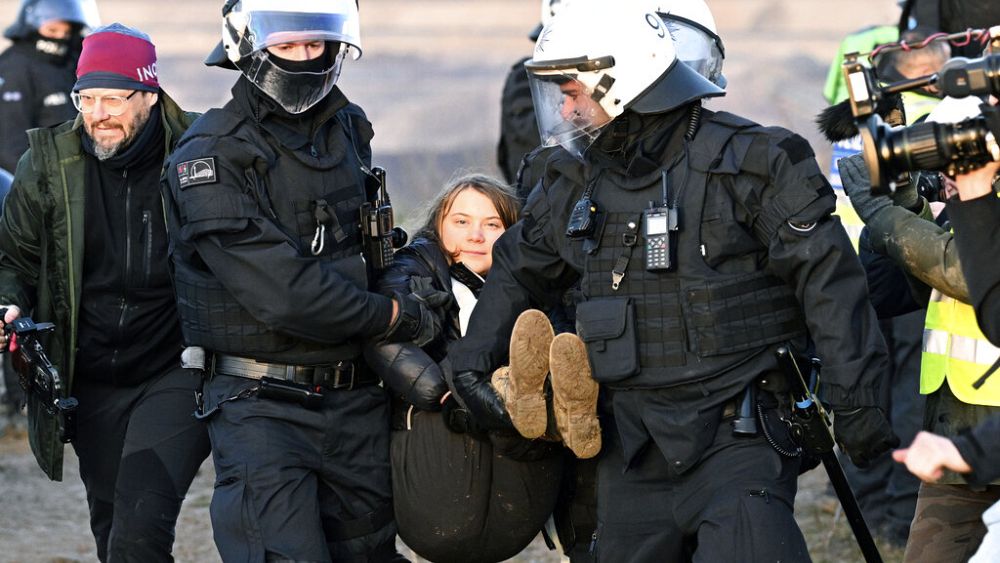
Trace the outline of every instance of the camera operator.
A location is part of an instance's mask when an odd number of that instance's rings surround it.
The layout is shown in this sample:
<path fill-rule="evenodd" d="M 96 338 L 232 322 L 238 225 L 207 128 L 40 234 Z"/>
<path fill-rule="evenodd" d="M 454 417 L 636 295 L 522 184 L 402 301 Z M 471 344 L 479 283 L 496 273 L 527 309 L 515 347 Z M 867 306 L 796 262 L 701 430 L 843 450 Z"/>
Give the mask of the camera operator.
<path fill-rule="evenodd" d="M 1000 237 L 998 231 L 1000 227 L 1000 203 L 994 191 L 998 188 L 1000 163 L 994 162 L 984 167 L 956 178 L 958 197 L 949 201 L 948 210 L 955 233 L 955 241 L 960 255 L 977 257 L 982 259 L 963 262 L 962 270 L 968 282 L 970 303 L 974 306 L 978 323 L 984 335 L 994 344 L 1000 344 L 1000 271 L 992 257 L 1000 257 Z"/>
<path fill-rule="evenodd" d="M 915 301 L 928 301 L 921 371 L 920 392 L 927 396 L 924 429 L 939 435 L 953 435 L 976 426 L 1000 411 L 1000 386 L 976 388 L 973 384 L 989 368 L 999 351 L 979 332 L 970 303 L 969 290 L 959 260 L 959 251 L 950 232 L 934 223 L 928 203 L 915 192 L 915 183 L 898 189 L 892 197 L 872 195 L 867 169 L 861 155 L 841 160 L 841 171 L 845 188 L 858 214 L 868 227 L 873 250 L 895 260 L 911 277 Z M 1000 499 L 1000 486 L 968 483 L 958 475 L 947 471 L 937 483 L 922 483 L 904 560 L 965 561 L 975 550 L 986 530 L 978 519 L 982 511 Z M 936 107 L 929 119 L 940 122 L 961 120 L 979 109 L 976 98 L 949 99 Z"/>
<path fill-rule="evenodd" d="M 955 244 L 960 254 L 982 258 L 963 262 L 962 271 L 968 281 L 970 300 L 974 307 L 980 329 L 993 344 L 1000 344 L 1000 329 L 998 319 L 1000 276 L 990 256 L 1000 256 L 1000 200 L 996 196 L 1000 163 L 994 162 L 976 170 L 956 177 L 957 197 L 949 200 L 948 209 L 955 234 Z M 914 475 L 927 482 L 935 482 L 942 477 L 945 469 L 963 474 L 966 481 L 974 486 L 985 486 L 1000 477 L 1000 450 L 997 446 L 997 438 L 1000 434 L 1000 416 L 993 416 L 974 428 L 964 430 L 952 438 L 921 431 L 909 447 L 893 452 L 893 458 L 907 467 Z M 982 515 L 983 524 L 989 529 L 979 550 L 970 562 L 977 563 L 1000 551 L 1000 503 L 996 503 Z"/>

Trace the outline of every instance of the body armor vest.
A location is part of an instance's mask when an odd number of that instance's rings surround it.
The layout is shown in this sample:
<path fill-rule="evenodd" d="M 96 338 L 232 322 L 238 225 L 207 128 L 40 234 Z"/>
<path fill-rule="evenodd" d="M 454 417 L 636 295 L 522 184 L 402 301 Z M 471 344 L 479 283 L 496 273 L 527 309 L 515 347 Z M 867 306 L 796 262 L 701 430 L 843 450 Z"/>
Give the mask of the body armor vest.
<path fill-rule="evenodd" d="M 584 299 L 577 307 L 577 329 L 587 346 L 596 379 L 615 388 L 652 388 L 673 386 L 711 378 L 754 357 L 768 345 L 805 335 L 805 323 L 793 291 L 783 281 L 766 273 L 766 248 L 736 220 L 734 199 L 722 183 L 713 180 L 713 166 L 700 166 L 688 155 L 699 154 L 720 155 L 746 121 L 726 122 L 734 117 L 716 113 L 704 124 L 679 159 L 641 178 L 627 178 L 608 170 L 592 169 L 591 178 L 597 178 L 593 198 L 605 217 L 595 236 L 600 243 L 596 251 L 585 256 L 582 284 Z M 664 171 L 679 212 L 679 230 L 670 233 L 675 263 L 672 271 L 648 271 L 645 266 L 646 241 L 643 235 L 643 209 L 661 200 Z M 613 271 L 628 263 L 616 290 L 613 283 Z M 710 267 L 707 255 L 728 257 Z"/>
<path fill-rule="evenodd" d="M 245 217 L 267 217 L 296 242 L 300 256 L 309 259 L 333 262 L 336 271 L 362 288 L 368 288 L 366 267 L 362 252 L 359 209 L 366 200 L 365 179 L 360 158 L 354 147 L 355 131 L 345 132 L 347 120 L 341 120 L 341 112 L 330 136 L 331 151 L 342 151 L 342 157 L 331 162 L 304 162 L 304 156 L 285 148 L 242 116 L 225 109 L 209 111 L 195 126 L 204 134 L 237 138 L 260 150 L 265 157 L 236 154 L 219 156 L 233 163 L 244 164 L 244 189 L 253 195 L 254 208 L 243 211 Z M 306 364 L 330 363 L 358 357 L 361 343 L 353 340 L 336 345 L 308 341 L 272 330 L 249 313 L 211 273 L 175 259 L 175 282 L 185 344 L 201 346 L 212 351 L 248 357 L 264 361 Z M 290 298 L 276 294 L 275 299 Z"/>

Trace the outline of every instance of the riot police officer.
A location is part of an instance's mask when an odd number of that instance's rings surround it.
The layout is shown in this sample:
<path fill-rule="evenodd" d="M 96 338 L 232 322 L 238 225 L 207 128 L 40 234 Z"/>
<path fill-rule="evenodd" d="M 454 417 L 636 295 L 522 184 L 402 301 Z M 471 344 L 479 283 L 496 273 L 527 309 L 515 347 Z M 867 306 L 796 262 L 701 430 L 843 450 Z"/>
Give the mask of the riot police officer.
<path fill-rule="evenodd" d="M 835 430 L 845 450 L 860 464 L 891 447 L 896 441 L 876 403 L 877 378 L 886 368 L 885 346 L 866 296 L 865 278 L 841 224 L 831 215 L 835 200 L 806 140 L 784 129 L 763 127 L 733 114 L 702 109 L 701 99 L 724 94 L 722 89 L 677 60 L 670 35 L 655 12 L 636 6 L 584 3 L 567 5 L 543 30 L 527 67 L 543 143 L 560 146 L 549 156 L 522 218 L 496 244 L 494 266 L 464 341 L 452 353 L 455 388 L 483 424 L 504 428 L 510 417 L 483 375 L 504 361 L 504 346 L 517 313 L 531 306 L 552 305 L 566 287 L 580 280 L 583 298 L 576 308 L 578 333 L 586 344 L 593 375 L 602 385 L 601 408 L 604 443 L 598 478 L 598 528 L 592 545 L 599 561 L 685 560 L 694 549 L 696 560 L 808 560 L 806 545 L 791 513 L 800 463 L 776 421 L 787 402 L 772 352 L 786 342 L 804 348 L 811 337 L 825 364 L 823 394 L 836 413 Z M 758 433 L 733 432 L 743 398 L 747 396 L 778 448 Z"/>
<path fill-rule="evenodd" d="M 362 338 L 426 343 L 439 328 L 428 308 L 435 298 L 417 293 L 396 299 L 369 292 L 359 219 L 371 163 L 372 127 L 361 108 L 349 102 L 336 84 L 344 58 L 361 56 L 358 10 L 354 0 L 230 0 L 224 8 L 222 41 L 205 63 L 238 69 L 241 74 L 225 107 L 207 112 L 182 139 L 167 166 L 166 185 L 177 298 L 186 344 L 205 348 L 209 355 L 201 416 L 208 419 L 217 476 L 211 511 L 216 544 L 224 560 L 388 561 L 397 559 L 389 468 L 389 417 L 386 396 L 360 355 Z"/>
<path fill-rule="evenodd" d="M 77 113 L 70 100 L 70 93 L 76 80 L 75 73 L 84 30 L 100 25 L 95 0 L 22 0 L 17 20 L 3 34 L 14 43 L 0 56 L 0 167 L 13 172 L 20 157 L 28 147 L 27 129 L 52 126 L 73 118 Z"/>

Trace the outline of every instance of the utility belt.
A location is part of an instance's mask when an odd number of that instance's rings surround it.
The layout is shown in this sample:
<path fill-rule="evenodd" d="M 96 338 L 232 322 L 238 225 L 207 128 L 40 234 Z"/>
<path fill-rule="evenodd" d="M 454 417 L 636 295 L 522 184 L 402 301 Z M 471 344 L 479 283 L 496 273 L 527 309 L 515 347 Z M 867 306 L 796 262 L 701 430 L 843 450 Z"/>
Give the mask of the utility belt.
<path fill-rule="evenodd" d="M 801 459 L 799 470 L 801 474 L 819 465 L 819 458 L 812 454 L 812 449 L 815 438 L 801 431 L 797 432 L 795 427 L 802 425 L 802 420 L 796 417 L 792 404 L 795 400 L 789 388 L 788 375 L 781 372 L 772 372 L 751 382 L 742 392 L 723 404 L 721 418 L 722 424 L 727 424 L 731 427 L 733 436 L 748 438 L 760 436 L 782 457 Z"/>
<path fill-rule="evenodd" d="M 223 375 L 256 380 L 257 384 L 244 389 L 235 395 L 222 399 L 206 411 L 203 394 L 199 391 L 197 399 L 198 405 L 195 415 L 197 419 L 206 419 L 214 414 L 226 403 L 253 397 L 297 404 L 311 410 L 322 408 L 324 391 L 345 391 L 376 384 L 380 381 L 361 359 L 339 361 L 335 364 L 314 365 L 310 366 L 262 362 L 247 358 L 222 354 L 214 354 L 208 367 L 209 377 Z"/>
<path fill-rule="evenodd" d="M 281 380 L 313 389 L 319 392 L 323 390 L 349 390 L 378 383 L 378 378 L 361 359 L 344 360 L 331 364 L 309 366 L 262 362 L 247 358 L 222 354 L 214 354 L 209 372 L 213 375 L 226 375 L 259 380 L 266 378 Z"/>

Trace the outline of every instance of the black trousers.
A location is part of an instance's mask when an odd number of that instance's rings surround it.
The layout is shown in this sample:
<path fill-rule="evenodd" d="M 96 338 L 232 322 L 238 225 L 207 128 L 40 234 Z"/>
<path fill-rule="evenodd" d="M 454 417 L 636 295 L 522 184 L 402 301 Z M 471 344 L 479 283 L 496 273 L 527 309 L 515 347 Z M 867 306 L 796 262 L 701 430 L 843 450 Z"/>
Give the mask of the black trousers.
<path fill-rule="evenodd" d="M 206 426 L 194 418 L 195 392 L 200 386 L 201 372 L 178 367 L 133 387 L 117 387 L 109 384 L 80 380 L 74 383 L 73 394 L 79 400 L 77 438 L 72 444 L 79 459 L 81 477 L 86 488 L 92 530 L 96 540 L 98 557 L 102 561 L 122 561 L 149 562 L 170 561 L 176 521 L 185 495 L 200 466 L 210 451 Z"/>
<path fill-rule="evenodd" d="M 356 389 L 324 392 L 322 407 L 313 411 L 295 403 L 253 397 L 227 402 L 208 420 L 217 481 L 211 506 L 214 539 L 225 563 L 277 561 L 352 562 L 406 561 L 395 551 L 396 526 L 392 516 L 389 452 L 389 417 L 387 396 L 381 387 L 369 386 Z M 217 374 L 206 385 L 206 409 L 256 384 L 254 380 Z"/>
<path fill-rule="evenodd" d="M 522 437 L 489 440 L 451 432 L 438 412 L 415 411 L 411 417 L 411 429 L 393 430 L 391 447 L 394 502 L 400 537 L 418 555 L 436 563 L 483 563 L 507 560 L 526 548 L 541 530 L 555 505 L 565 458 L 561 447 L 548 443 L 529 443 Z M 541 455 L 534 459 L 520 460 L 509 454 L 510 446 L 526 448 L 536 446 Z M 525 444 L 507 444 L 508 440 Z"/>
<path fill-rule="evenodd" d="M 730 425 L 723 421 L 711 446 L 697 466 L 678 478 L 671 478 L 663 455 L 652 442 L 626 472 L 617 428 L 610 417 L 605 417 L 604 447 L 598 470 L 598 529 L 594 552 L 597 562 L 671 562 L 692 561 L 710 563 L 723 561 L 792 563 L 810 560 L 804 539 L 793 515 L 799 460 L 781 457 L 762 437 L 733 437 Z"/>

